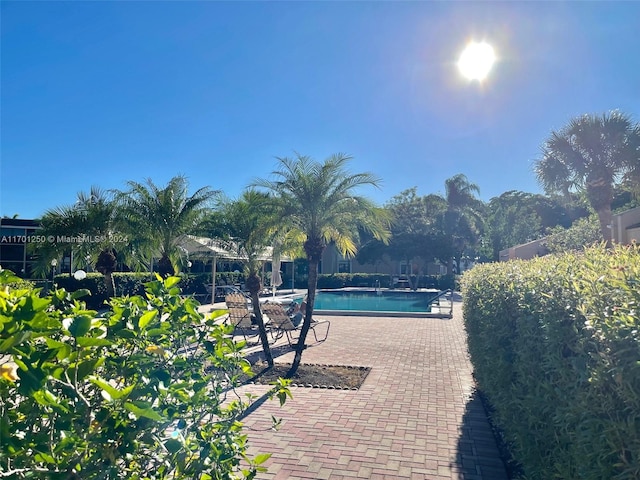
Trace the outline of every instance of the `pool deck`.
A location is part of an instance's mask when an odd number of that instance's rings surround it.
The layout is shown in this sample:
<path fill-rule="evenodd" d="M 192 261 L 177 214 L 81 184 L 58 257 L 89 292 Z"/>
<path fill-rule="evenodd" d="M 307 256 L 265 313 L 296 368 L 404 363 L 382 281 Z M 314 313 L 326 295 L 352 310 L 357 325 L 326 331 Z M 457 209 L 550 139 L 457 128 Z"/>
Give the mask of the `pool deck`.
<path fill-rule="evenodd" d="M 350 316 L 331 316 L 331 332 L 325 343 L 309 345 L 303 356 L 303 363 L 372 367 L 360 390 L 344 390 L 292 387 L 293 397 L 281 409 L 276 401 L 266 401 L 244 420 L 251 454 L 263 452 L 274 454 L 266 463 L 269 472 L 259 474 L 257 478 L 274 480 L 321 479 L 425 479 L 504 480 L 508 478 L 480 399 L 474 393 L 471 364 L 468 358 L 460 301 L 454 301 L 453 318 L 393 318 Z M 287 344 L 281 341 L 272 349 L 277 362 L 290 363 L 294 356 Z M 271 415 L 283 419 L 279 431 L 271 431 Z M 268 387 L 252 385 L 244 389 L 261 396 Z"/>

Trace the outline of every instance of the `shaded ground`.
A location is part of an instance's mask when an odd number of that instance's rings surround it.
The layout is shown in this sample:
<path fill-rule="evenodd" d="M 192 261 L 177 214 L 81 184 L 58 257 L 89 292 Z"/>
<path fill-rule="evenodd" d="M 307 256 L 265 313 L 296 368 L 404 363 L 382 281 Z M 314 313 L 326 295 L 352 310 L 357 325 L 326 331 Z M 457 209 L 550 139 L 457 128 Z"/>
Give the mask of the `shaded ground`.
<path fill-rule="evenodd" d="M 361 386 L 370 371 L 370 367 L 358 367 L 346 366 L 301 364 L 296 373 L 291 379 L 293 385 L 307 387 L 356 390 Z M 291 363 L 276 363 L 273 368 L 267 369 L 267 364 L 262 362 L 258 362 L 251 367 L 257 376 L 250 379 L 246 379 L 248 383 L 263 384 L 269 384 L 281 377 L 285 377 L 291 366 Z"/>
<path fill-rule="evenodd" d="M 247 415 L 243 422 L 247 429 L 250 455 L 267 452 L 273 455 L 263 464 L 269 469 L 255 477 L 264 480 L 306 480 L 310 479 L 353 480 L 508 480 L 481 402 L 475 392 L 460 305 L 457 301 L 452 319 L 337 316 L 331 317 L 331 332 L 326 342 L 308 345 L 302 360 L 308 365 L 355 365 L 372 367 L 359 390 L 330 390 L 319 388 L 297 388 L 284 406 L 267 401 Z M 291 363 L 295 354 L 286 344 L 273 347 L 272 352 L 279 364 Z M 238 391 L 263 396 L 269 387 L 249 384 Z M 282 420 L 279 429 L 272 431 L 272 416 Z M 251 364 L 263 360 L 252 356 Z"/>

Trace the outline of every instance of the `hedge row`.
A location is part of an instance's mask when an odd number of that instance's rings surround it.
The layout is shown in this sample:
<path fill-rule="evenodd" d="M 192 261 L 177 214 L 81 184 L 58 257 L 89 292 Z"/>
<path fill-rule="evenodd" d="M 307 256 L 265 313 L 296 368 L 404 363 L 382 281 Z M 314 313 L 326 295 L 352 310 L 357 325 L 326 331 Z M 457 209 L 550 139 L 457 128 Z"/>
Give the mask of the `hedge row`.
<path fill-rule="evenodd" d="M 81 281 L 67 275 L 57 275 L 54 280 L 57 286 L 71 292 L 81 289 L 88 289 L 92 295 L 83 298 L 89 308 L 98 309 L 104 307 L 104 303 L 107 298 L 103 274 L 95 273 L 88 273 L 86 278 Z M 151 273 L 118 272 L 113 274 L 116 295 L 123 296 L 143 295 L 145 290 L 144 284 L 155 279 L 155 275 Z M 180 287 L 184 295 L 203 295 L 207 294 L 206 285 L 211 284 L 211 273 L 185 275 L 181 277 Z M 230 272 L 216 273 L 216 284 L 221 285 L 238 283 L 241 279 L 241 275 Z"/>
<path fill-rule="evenodd" d="M 638 308 L 640 301 L 640 251 L 635 247 L 618 247 L 611 251 L 595 246 L 585 252 L 543 257 L 533 260 L 481 265 L 466 273 L 462 280 L 464 319 L 467 331 L 469 349 L 478 385 L 495 410 L 494 419 L 527 479 L 640 479 L 640 344 Z"/>
<path fill-rule="evenodd" d="M 348 273 L 340 273 L 336 274 L 322 274 L 318 275 L 318 288 L 368 287 L 373 288 L 377 286 L 383 288 L 390 288 L 392 283 L 392 277 L 388 274 L 370 274 Z M 418 288 L 436 288 L 442 290 L 454 288 L 455 280 L 454 275 L 431 275 L 417 277 L 417 284 Z M 413 280 L 415 283 L 416 279 L 414 276 Z"/>

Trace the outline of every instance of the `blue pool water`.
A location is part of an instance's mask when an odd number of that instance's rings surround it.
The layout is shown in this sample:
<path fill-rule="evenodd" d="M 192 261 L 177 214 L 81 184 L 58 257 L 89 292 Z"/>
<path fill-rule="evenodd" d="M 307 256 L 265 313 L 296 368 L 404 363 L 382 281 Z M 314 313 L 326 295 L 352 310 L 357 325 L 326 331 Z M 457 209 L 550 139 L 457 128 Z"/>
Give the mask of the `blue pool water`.
<path fill-rule="evenodd" d="M 431 311 L 431 303 L 437 296 L 438 292 L 428 291 L 368 290 L 322 290 L 316 292 L 314 311 L 349 311 L 427 313 Z"/>

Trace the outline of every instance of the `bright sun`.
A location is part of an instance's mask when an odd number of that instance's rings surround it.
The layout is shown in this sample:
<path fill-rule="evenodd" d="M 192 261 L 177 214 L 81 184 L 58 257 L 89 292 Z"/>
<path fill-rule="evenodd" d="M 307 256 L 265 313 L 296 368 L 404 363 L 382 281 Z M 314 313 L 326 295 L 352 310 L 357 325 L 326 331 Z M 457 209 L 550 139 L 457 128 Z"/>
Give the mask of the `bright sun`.
<path fill-rule="evenodd" d="M 490 71 L 496 59 L 493 48 L 488 44 L 484 42 L 471 42 L 464 49 L 458 61 L 458 68 L 461 74 L 469 80 L 476 80 L 481 81 L 485 79 Z"/>

